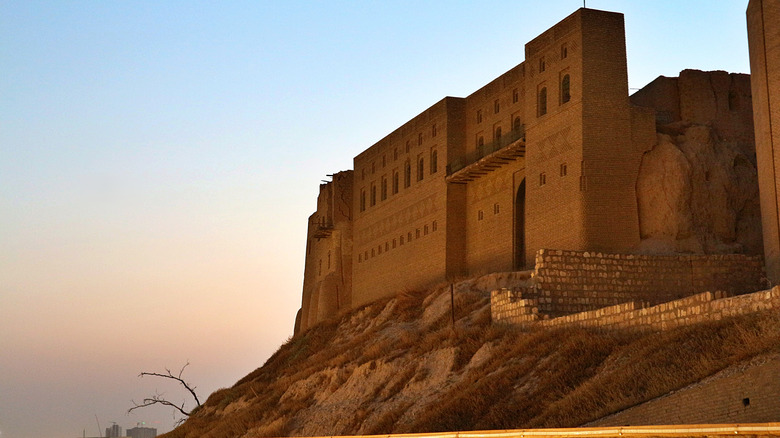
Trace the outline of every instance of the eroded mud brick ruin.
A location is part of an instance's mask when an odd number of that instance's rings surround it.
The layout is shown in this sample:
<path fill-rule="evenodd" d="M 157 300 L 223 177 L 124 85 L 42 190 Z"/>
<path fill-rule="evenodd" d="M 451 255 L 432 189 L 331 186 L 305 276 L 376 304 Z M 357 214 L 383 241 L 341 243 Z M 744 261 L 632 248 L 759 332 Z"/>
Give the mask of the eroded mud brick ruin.
<path fill-rule="evenodd" d="M 535 308 L 554 316 L 594 310 L 639 299 L 652 305 L 709 291 L 746 294 L 780 282 L 780 222 L 778 189 L 780 130 L 780 0 L 751 0 L 748 10 L 752 81 L 749 75 L 685 70 L 676 78 L 660 77 L 629 97 L 623 14 L 581 8 L 525 45 L 526 60 L 465 98 L 445 97 L 355 157 L 354 169 L 335 173 L 332 181 L 321 185 L 315 213 L 309 219 L 302 303 L 296 321 L 296 333 L 349 309 L 401 292 L 491 274 L 497 278 L 487 288 L 505 287 L 535 301 Z"/>

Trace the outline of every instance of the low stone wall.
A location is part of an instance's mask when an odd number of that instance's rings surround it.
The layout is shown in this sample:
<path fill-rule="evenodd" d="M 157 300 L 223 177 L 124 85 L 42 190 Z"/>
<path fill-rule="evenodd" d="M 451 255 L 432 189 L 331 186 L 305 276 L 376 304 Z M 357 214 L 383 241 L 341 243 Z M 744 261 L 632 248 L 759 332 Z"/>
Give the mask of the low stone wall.
<path fill-rule="evenodd" d="M 521 289 L 515 288 L 511 289 L 503 288 L 491 292 L 491 314 L 493 322 L 510 323 L 514 324 L 527 322 L 538 321 L 540 317 L 538 313 L 538 304 L 537 300 L 528 298 L 523 298 L 524 295 L 529 296 L 529 289 Z"/>
<path fill-rule="evenodd" d="M 775 309 L 780 310 L 780 285 L 772 289 L 736 296 L 729 296 L 724 292 L 708 292 L 650 307 L 643 307 L 644 303 L 630 302 L 595 310 L 549 319 L 541 319 L 534 299 L 524 299 L 520 293 L 506 289 L 494 291 L 491 295 L 491 309 L 494 322 L 516 324 L 535 322 L 540 325 L 550 327 L 572 326 L 611 329 L 662 330 L 689 325 L 710 320 L 718 320 L 728 317 Z"/>
<path fill-rule="evenodd" d="M 763 264 L 761 256 L 729 255 L 677 255 L 659 256 L 628 254 L 613 254 L 579 251 L 550 250 L 544 249 L 537 252 L 533 278 L 538 294 L 539 312 L 556 316 L 592 310 L 633 301 L 639 301 L 655 304 L 680 299 L 700 292 L 720 290 L 733 294 L 762 290 Z"/>

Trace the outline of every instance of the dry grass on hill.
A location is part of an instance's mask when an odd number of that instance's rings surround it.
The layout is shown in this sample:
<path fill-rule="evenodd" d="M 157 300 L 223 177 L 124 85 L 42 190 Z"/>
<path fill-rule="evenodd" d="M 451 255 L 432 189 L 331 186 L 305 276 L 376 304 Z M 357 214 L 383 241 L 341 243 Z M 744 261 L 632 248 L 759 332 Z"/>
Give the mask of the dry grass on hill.
<path fill-rule="evenodd" d="M 412 292 L 358 309 L 338 320 L 324 322 L 287 342 L 262 366 L 231 387 L 216 391 L 188 421 L 165 437 L 235 437 L 336 435 L 544 427 L 573 427 L 589 422 L 680 388 L 757 355 L 780 350 L 780 315 L 764 314 L 707 323 L 656 334 L 593 331 L 582 329 L 525 329 L 491 326 L 488 298 L 475 292 L 456 295 L 454 327 L 449 291 L 443 287 L 430 294 Z"/>

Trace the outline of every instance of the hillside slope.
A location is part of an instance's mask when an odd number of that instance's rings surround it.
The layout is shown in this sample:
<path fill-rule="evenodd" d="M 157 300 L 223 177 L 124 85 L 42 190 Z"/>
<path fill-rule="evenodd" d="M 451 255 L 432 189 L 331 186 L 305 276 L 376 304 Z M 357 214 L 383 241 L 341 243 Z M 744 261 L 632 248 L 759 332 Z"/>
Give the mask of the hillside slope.
<path fill-rule="evenodd" d="M 673 391 L 755 357 L 780 351 L 780 315 L 760 314 L 714 322 L 653 334 L 593 331 L 569 328 L 551 330 L 491 326 L 489 298 L 480 292 L 462 291 L 452 299 L 446 286 L 427 293 L 412 292 L 358 309 L 338 320 L 323 322 L 286 342 L 265 364 L 229 388 L 216 391 L 185 423 L 165 437 L 238 437 L 331 435 L 578 426 Z"/>

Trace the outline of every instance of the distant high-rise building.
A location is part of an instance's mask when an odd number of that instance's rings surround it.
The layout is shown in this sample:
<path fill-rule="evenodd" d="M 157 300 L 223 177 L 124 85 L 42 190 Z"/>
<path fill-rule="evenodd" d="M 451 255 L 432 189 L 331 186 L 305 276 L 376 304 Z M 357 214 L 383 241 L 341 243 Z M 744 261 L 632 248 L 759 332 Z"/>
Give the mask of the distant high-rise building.
<path fill-rule="evenodd" d="M 106 429 L 106 437 L 110 438 L 114 438 L 123 437 L 122 430 L 122 429 L 119 425 L 115 424 L 113 424 L 113 425 L 107 428 Z"/>
<path fill-rule="evenodd" d="M 154 438 L 157 436 L 157 432 L 156 428 L 153 428 L 142 426 L 140 422 L 136 427 L 127 429 L 126 434 L 127 432 L 127 437 L 132 438 Z"/>

